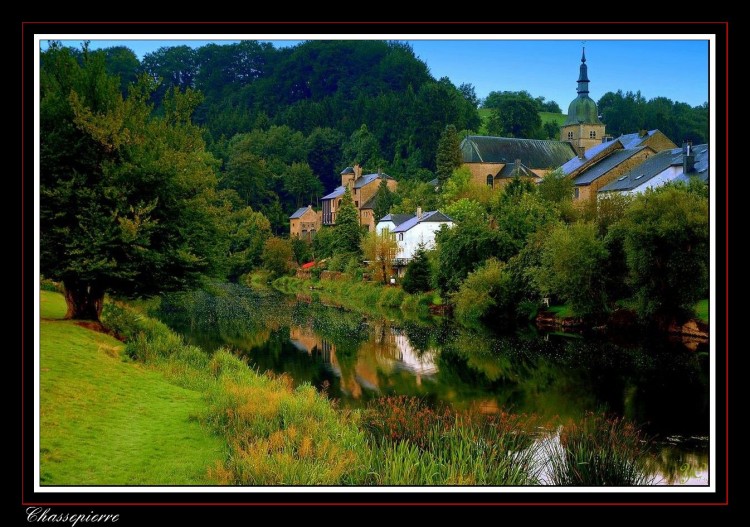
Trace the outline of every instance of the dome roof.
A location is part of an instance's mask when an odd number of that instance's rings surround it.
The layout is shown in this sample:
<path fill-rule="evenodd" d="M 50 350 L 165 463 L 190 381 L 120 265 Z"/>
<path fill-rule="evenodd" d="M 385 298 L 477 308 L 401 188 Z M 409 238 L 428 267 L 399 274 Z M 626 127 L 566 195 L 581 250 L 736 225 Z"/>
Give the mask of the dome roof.
<path fill-rule="evenodd" d="M 599 119 L 596 103 L 591 98 L 584 94 L 579 94 L 570 104 L 568 109 L 567 118 L 563 125 L 564 126 L 572 125 L 581 122 L 584 124 L 603 124 Z"/>

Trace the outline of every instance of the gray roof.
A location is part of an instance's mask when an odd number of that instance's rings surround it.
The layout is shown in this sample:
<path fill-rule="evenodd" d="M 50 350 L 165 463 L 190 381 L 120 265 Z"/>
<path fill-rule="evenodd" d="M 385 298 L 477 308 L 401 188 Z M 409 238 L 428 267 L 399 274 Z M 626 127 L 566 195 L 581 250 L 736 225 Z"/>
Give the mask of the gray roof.
<path fill-rule="evenodd" d="M 624 134 L 617 138 L 617 140 L 620 140 L 625 148 L 634 148 L 641 145 L 642 143 L 657 132 L 659 131 L 657 129 L 647 131 L 645 135 L 641 136 L 637 133 Z"/>
<path fill-rule="evenodd" d="M 663 172 L 671 166 L 681 166 L 683 162 L 683 148 L 676 148 L 663 151 L 649 157 L 645 161 L 616 180 L 601 188 L 598 192 L 629 191 L 642 185 Z M 693 146 L 693 151 L 696 157 L 695 170 L 688 175 L 699 175 L 701 170 L 705 168 L 707 178 L 708 158 L 708 148 L 706 144 Z"/>
<path fill-rule="evenodd" d="M 378 221 L 381 222 L 388 222 L 388 221 L 392 222 L 397 226 L 414 217 L 414 214 L 390 214 L 390 213 L 385 216 Z"/>
<path fill-rule="evenodd" d="M 437 187 L 439 184 L 439 179 L 437 178 L 435 178 L 427 182 L 429 185 Z"/>
<path fill-rule="evenodd" d="M 461 144 L 463 163 L 513 163 L 516 159 L 520 159 L 524 165 L 532 169 L 547 169 L 559 167 L 575 156 L 575 152 L 569 143 L 560 141 L 511 138 L 475 135 L 466 137 Z"/>
<path fill-rule="evenodd" d="M 373 173 L 371 174 L 364 175 L 357 179 L 354 184 L 354 188 L 360 188 L 380 178 L 383 179 L 392 180 L 393 178 L 384 173 L 382 174 Z"/>
<path fill-rule="evenodd" d="M 374 209 L 375 204 L 377 196 L 377 193 L 374 195 L 363 204 L 360 207 L 360 209 Z"/>
<path fill-rule="evenodd" d="M 419 223 L 430 222 L 453 222 L 453 220 L 442 212 L 435 210 L 437 211 L 432 211 L 424 212 L 421 218 L 419 218 L 415 215 L 410 218 L 396 227 L 393 231 L 395 233 L 408 231 Z"/>
<path fill-rule="evenodd" d="M 710 174 L 709 155 L 708 145 L 707 144 L 693 146 L 696 158 L 693 171 L 681 174 L 674 180 L 679 181 L 689 182 L 690 179 L 696 177 L 705 183 L 708 183 Z"/>
<path fill-rule="evenodd" d="M 646 147 L 638 147 L 638 148 L 618 150 L 614 152 L 589 168 L 585 170 L 573 179 L 574 185 L 588 185 L 611 170 L 618 165 L 644 149 Z"/>
<path fill-rule="evenodd" d="M 303 214 L 309 210 L 312 210 L 308 207 L 303 207 L 298 209 L 288 218 L 291 219 L 300 218 Z"/>
<path fill-rule="evenodd" d="M 564 164 L 562 166 L 563 173 L 567 175 L 571 173 L 582 166 L 585 162 L 589 161 L 602 152 L 610 148 L 618 148 L 618 140 L 614 140 L 598 144 L 584 151 L 584 160 L 577 156 L 572 158 Z"/>
<path fill-rule="evenodd" d="M 515 163 L 511 163 L 504 166 L 498 173 L 496 177 L 500 178 L 504 178 L 525 177 L 537 178 L 538 176 L 522 163 L 516 167 Z"/>
<path fill-rule="evenodd" d="M 348 166 L 340 172 L 340 175 L 349 174 L 355 173 L 353 167 L 349 166 Z"/>
<path fill-rule="evenodd" d="M 333 191 L 327 195 L 324 196 L 320 199 L 324 200 L 331 199 L 335 198 L 344 194 L 347 188 L 343 186 L 339 186 Z"/>

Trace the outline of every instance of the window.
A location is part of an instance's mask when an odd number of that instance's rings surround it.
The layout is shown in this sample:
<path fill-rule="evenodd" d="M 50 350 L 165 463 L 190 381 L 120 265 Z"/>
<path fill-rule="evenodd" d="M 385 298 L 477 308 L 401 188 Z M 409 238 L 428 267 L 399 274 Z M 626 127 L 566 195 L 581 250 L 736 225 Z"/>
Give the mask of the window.
<path fill-rule="evenodd" d="M 574 198 L 577 199 L 579 198 L 579 188 L 577 187 L 575 188 L 574 189 Z"/>
<path fill-rule="evenodd" d="M 492 174 L 488 174 L 486 178 L 486 183 L 488 187 L 493 188 L 494 180 Z"/>
<path fill-rule="evenodd" d="M 569 140 L 573 140 L 573 132 L 571 131 L 570 130 L 567 134 L 568 141 Z"/>
<path fill-rule="evenodd" d="M 589 135 L 591 139 L 595 139 L 596 137 L 596 131 L 592 130 L 593 131 L 590 131 Z"/>
<path fill-rule="evenodd" d="M 354 203 L 357 208 L 359 207 L 358 202 L 359 201 L 355 201 Z"/>
<path fill-rule="evenodd" d="M 398 233 L 398 241 L 403 241 L 403 233 Z"/>

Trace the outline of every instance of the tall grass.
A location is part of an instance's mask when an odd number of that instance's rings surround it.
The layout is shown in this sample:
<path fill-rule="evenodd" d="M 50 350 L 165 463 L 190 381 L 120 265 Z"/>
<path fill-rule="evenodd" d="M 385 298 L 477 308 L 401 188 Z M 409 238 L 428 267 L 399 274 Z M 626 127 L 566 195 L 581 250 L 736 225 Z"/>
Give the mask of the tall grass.
<path fill-rule="evenodd" d="M 382 485 L 537 485 L 540 466 L 537 460 L 534 426 L 535 419 L 529 416 L 487 415 L 465 411 L 459 412 L 446 407 L 434 409 L 415 398 L 399 396 L 379 399 L 372 403 L 363 416 L 363 425 L 369 433 L 372 443 L 369 478 L 371 483 Z"/>
<path fill-rule="evenodd" d="M 559 441 L 549 439 L 543 442 L 546 461 L 548 482 L 553 485 L 570 486 L 628 486 L 651 485 L 655 482 L 655 476 L 648 470 L 648 442 L 635 425 L 620 418 L 591 414 L 587 414 L 582 421 L 563 425 L 559 431 Z"/>

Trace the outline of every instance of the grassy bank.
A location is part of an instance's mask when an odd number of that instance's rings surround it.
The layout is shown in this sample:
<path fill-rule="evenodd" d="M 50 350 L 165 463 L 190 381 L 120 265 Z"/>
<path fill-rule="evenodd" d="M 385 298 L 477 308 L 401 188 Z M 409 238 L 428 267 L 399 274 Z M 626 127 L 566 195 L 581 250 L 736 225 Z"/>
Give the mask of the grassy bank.
<path fill-rule="evenodd" d="M 62 319 L 66 312 L 64 299 L 58 292 L 41 291 L 40 361 L 40 410 L 41 484 L 47 485 L 183 485 L 212 483 L 206 470 L 224 457 L 223 442 L 195 419 L 207 406 L 199 392 L 177 386 L 167 381 L 162 373 L 130 361 L 123 361 L 123 344 L 110 336 Z"/>
<path fill-rule="evenodd" d="M 705 299 L 700 301 L 696 304 L 694 309 L 696 317 L 701 321 L 705 323 L 709 323 L 709 299 Z"/>
<path fill-rule="evenodd" d="M 430 316 L 430 305 L 440 305 L 442 301 L 437 293 L 411 294 L 406 293 L 399 287 L 385 286 L 371 282 L 357 282 L 344 279 L 312 281 L 289 276 L 285 276 L 276 279 L 272 283 L 273 287 L 279 291 L 288 294 L 300 294 L 318 298 L 327 304 L 338 306 L 365 314 L 377 313 L 389 316 L 396 316 L 410 318 L 425 318 Z M 259 280 L 251 277 L 248 283 L 255 288 Z"/>

